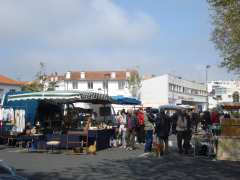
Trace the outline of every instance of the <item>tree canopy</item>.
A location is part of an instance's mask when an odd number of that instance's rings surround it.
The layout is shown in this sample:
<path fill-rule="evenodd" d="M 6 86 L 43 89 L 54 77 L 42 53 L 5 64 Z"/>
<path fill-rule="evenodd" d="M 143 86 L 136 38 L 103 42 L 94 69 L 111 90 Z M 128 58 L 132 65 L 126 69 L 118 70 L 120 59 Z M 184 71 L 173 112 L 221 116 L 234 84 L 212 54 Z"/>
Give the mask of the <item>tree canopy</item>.
<path fill-rule="evenodd" d="M 140 96 L 139 92 L 142 85 L 141 84 L 142 80 L 141 77 L 137 71 L 130 74 L 132 75 L 128 78 L 128 87 L 130 91 L 132 96 L 138 98 L 139 98 L 139 94 Z"/>
<path fill-rule="evenodd" d="M 212 11 L 212 15 L 214 28 L 212 35 L 212 40 L 214 43 L 217 49 L 220 50 L 220 54 L 223 59 L 221 63 L 221 67 L 226 67 L 229 71 L 233 71 L 239 74 L 240 72 L 240 0 L 207 0 L 209 4 Z"/>
<path fill-rule="evenodd" d="M 44 84 L 46 80 L 45 71 L 45 64 L 42 62 L 40 62 L 40 68 L 38 72 L 37 72 L 35 76 L 36 78 L 36 79 L 24 86 L 22 88 L 23 91 L 31 91 L 35 92 L 44 90 Z"/>

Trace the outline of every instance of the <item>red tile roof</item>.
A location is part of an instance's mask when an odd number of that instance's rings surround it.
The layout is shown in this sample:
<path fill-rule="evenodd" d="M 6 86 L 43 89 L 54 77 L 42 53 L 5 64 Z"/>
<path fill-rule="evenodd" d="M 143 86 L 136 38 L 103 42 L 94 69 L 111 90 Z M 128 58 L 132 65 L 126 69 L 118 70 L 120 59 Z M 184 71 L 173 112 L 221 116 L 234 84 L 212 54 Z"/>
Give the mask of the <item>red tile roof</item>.
<path fill-rule="evenodd" d="M 137 73 L 137 71 L 131 70 L 127 71 L 81 71 L 72 71 L 71 73 L 70 80 L 100 80 L 105 80 L 107 78 L 114 80 L 118 80 L 118 81 L 122 80 L 126 80 L 128 79 L 127 74 L 128 71 L 130 74 L 135 73 Z M 81 73 L 85 73 L 85 78 L 83 79 L 81 77 Z M 115 78 L 111 78 L 111 74 L 114 73 L 115 73 Z"/>
<path fill-rule="evenodd" d="M 118 81 L 122 80 L 126 80 L 128 79 L 127 74 L 128 71 L 130 74 L 130 75 L 134 73 L 139 73 L 135 70 L 126 70 L 124 71 L 70 71 L 70 78 L 68 79 L 66 77 L 66 73 L 64 76 L 60 75 L 57 74 L 57 73 L 47 76 L 47 80 L 50 81 L 56 81 L 55 77 L 56 78 L 57 76 L 57 81 L 67 80 L 84 80 L 97 81 L 101 81 L 106 79 L 107 78 L 112 80 L 116 80 Z M 83 73 L 85 74 L 85 78 L 81 78 L 81 73 Z M 115 73 L 115 78 L 111 78 L 111 74 L 114 73 Z"/>
<path fill-rule="evenodd" d="M 21 86 L 27 83 L 25 82 L 23 82 L 14 80 L 2 75 L 0 75 L 0 84 L 9 85 L 16 85 Z"/>

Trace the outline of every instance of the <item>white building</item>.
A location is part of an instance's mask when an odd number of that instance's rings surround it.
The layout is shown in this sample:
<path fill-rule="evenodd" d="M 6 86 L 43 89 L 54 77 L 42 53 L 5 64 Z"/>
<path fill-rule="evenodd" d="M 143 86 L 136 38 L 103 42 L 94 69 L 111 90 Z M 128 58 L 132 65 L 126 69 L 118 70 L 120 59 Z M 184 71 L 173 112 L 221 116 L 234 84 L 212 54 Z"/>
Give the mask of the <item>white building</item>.
<path fill-rule="evenodd" d="M 136 73 L 136 71 L 131 70 L 127 70 L 125 71 L 71 71 L 67 72 L 64 76 L 58 76 L 57 74 L 49 76 L 48 75 L 48 80 L 47 84 L 48 88 L 51 83 L 54 83 L 55 89 L 56 90 L 63 90 L 70 91 L 75 90 L 88 91 L 107 94 L 111 96 L 116 96 L 120 95 L 128 97 L 132 95 L 131 94 L 128 87 L 128 79 L 131 75 L 132 73 Z"/>
<path fill-rule="evenodd" d="M 23 83 L 9 78 L 5 76 L 1 75 L 0 76 L 0 104 L 2 104 L 2 99 L 3 101 L 4 96 L 7 92 L 11 92 L 20 91 L 23 84 Z"/>
<path fill-rule="evenodd" d="M 207 106 L 207 98 L 206 85 L 192 81 L 185 80 L 179 77 L 173 76 L 174 75 L 165 74 L 165 75 L 154 77 L 150 79 L 144 80 L 142 83 L 141 94 L 141 98 L 142 102 L 145 107 L 157 107 L 161 105 L 172 104 L 179 104 L 195 106 L 198 110 L 205 110 Z"/>
<path fill-rule="evenodd" d="M 233 102 L 233 94 L 236 92 L 240 93 L 240 81 L 212 81 L 208 83 L 208 91 L 210 95 L 209 98 L 209 108 L 213 108 L 217 106 L 217 104 L 225 102 Z"/>

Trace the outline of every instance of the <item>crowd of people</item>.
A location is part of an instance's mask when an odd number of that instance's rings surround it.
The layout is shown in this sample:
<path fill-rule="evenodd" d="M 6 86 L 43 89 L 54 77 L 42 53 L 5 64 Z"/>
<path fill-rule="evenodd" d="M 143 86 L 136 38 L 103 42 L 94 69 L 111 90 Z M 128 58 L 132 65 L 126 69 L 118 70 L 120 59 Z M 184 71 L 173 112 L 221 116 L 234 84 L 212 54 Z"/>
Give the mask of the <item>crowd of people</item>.
<path fill-rule="evenodd" d="M 177 139 L 178 152 L 181 154 L 183 153 L 187 154 L 190 153 L 191 147 L 191 143 L 192 133 L 197 131 L 199 124 L 200 124 L 202 129 L 207 129 L 209 125 L 219 123 L 220 116 L 216 111 L 210 112 L 206 111 L 202 113 L 196 112 L 193 110 L 179 109 L 174 111 L 174 113 L 166 110 L 161 110 L 157 113 L 153 113 L 149 107 L 145 109 L 141 108 L 136 110 L 130 109 L 126 111 L 124 109 L 118 112 L 117 118 L 118 130 L 118 141 L 121 148 L 125 148 L 128 150 L 134 150 L 136 147 L 136 143 L 144 144 L 144 153 L 147 154 L 153 151 L 155 151 L 158 156 L 161 156 L 169 153 L 168 149 L 169 140 L 169 136 L 173 134 L 176 135 Z"/>

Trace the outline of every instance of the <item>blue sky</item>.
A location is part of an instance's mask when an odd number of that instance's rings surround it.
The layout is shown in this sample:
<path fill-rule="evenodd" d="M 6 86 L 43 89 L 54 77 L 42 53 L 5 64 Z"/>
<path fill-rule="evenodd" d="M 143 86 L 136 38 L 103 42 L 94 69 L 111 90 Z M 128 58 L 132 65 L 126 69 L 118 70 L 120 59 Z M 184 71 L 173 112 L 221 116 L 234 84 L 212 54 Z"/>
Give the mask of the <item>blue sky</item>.
<path fill-rule="evenodd" d="M 0 72 L 13 78 L 24 80 L 31 80 L 38 69 L 40 60 L 45 63 L 47 72 L 55 72 L 63 73 L 69 70 L 106 70 L 132 68 L 139 67 L 142 74 L 157 74 L 170 73 L 178 75 L 191 80 L 204 81 L 205 77 L 204 69 L 207 64 L 211 65 L 211 69 L 209 69 L 209 79 L 236 79 L 234 75 L 227 73 L 225 69 L 218 68 L 221 59 L 210 40 L 210 34 L 212 29 L 208 6 L 205 0 L 170 0 L 166 1 L 152 0 L 61 0 L 42 1 L 34 2 L 30 0 L 24 0 L 20 2 L 16 0 L 1 0 L 0 13 L 0 57 L 1 61 Z"/>

